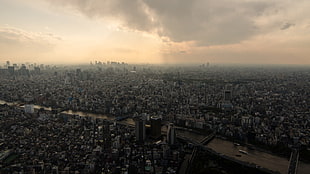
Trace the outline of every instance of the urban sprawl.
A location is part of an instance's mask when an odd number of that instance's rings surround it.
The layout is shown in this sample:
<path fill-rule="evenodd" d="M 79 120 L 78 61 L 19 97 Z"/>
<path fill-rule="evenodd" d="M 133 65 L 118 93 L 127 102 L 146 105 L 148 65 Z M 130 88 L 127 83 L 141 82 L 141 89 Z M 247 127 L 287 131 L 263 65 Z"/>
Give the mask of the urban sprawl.
<path fill-rule="evenodd" d="M 88 65 L 81 65 L 67 66 L 63 65 L 11 64 L 7 62 L 0 66 L 0 99 L 3 103 L 0 107 L 0 173 L 138 173 L 186 173 L 187 167 L 184 163 L 184 156 L 193 150 L 192 143 L 180 140 L 177 135 L 178 130 L 187 130 L 206 135 L 212 133 L 219 137 L 240 143 L 249 144 L 267 149 L 292 149 L 305 150 L 308 154 L 310 137 L 310 106 L 310 69 L 306 67 L 272 66 L 225 66 L 204 64 L 200 65 L 184 66 L 134 65 L 116 62 L 101 63 L 97 61 Z M 67 114 L 68 110 L 99 115 L 96 117 L 73 114 Z M 102 119 L 100 115 L 107 116 Z"/>

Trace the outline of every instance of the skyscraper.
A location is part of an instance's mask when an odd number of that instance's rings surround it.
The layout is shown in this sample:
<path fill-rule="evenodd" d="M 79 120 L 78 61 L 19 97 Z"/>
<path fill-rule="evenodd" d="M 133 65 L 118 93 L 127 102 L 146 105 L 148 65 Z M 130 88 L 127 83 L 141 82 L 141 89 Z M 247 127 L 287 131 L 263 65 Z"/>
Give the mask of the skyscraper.
<path fill-rule="evenodd" d="M 8 71 L 11 76 L 14 75 L 15 71 L 15 70 L 14 66 L 8 66 Z"/>
<path fill-rule="evenodd" d="M 226 85 L 223 93 L 223 98 L 224 102 L 231 102 L 232 98 L 232 86 L 230 85 Z"/>
<path fill-rule="evenodd" d="M 142 143 L 144 142 L 146 136 L 145 131 L 145 120 L 144 120 L 140 118 L 139 118 L 135 120 L 135 126 L 136 140 L 137 142 Z"/>
<path fill-rule="evenodd" d="M 223 100 L 220 104 L 220 107 L 225 110 L 229 110 L 233 109 L 232 100 L 232 86 L 230 85 L 226 85 L 224 90 L 223 93 Z"/>
<path fill-rule="evenodd" d="M 173 123 L 170 123 L 168 127 L 167 136 L 167 141 L 169 145 L 174 145 L 176 142 L 176 134 L 175 130 L 174 125 Z"/>
<path fill-rule="evenodd" d="M 152 138 L 157 138 L 161 136 L 161 118 L 156 116 L 152 116 L 151 119 L 151 134 Z"/>
<path fill-rule="evenodd" d="M 229 102 L 230 102 L 232 98 L 232 94 L 231 90 L 229 90 L 225 89 L 224 92 L 224 101 Z"/>

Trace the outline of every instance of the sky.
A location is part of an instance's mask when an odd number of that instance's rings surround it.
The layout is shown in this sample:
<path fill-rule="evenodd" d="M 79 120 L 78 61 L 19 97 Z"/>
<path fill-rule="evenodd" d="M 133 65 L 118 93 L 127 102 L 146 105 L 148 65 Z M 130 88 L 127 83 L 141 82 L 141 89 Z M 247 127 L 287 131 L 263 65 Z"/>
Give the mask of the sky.
<path fill-rule="evenodd" d="M 304 0 L 167 0 L 26 0 L 0 0 L 0 64 L 8 60 L 12 62 L 63 63 L 72 63 L 77 64 L 98 61 L 115 61 L 131 63 L 187 64 L 200 63 L 267 64 L 310 64 L 310 0 Z"/>

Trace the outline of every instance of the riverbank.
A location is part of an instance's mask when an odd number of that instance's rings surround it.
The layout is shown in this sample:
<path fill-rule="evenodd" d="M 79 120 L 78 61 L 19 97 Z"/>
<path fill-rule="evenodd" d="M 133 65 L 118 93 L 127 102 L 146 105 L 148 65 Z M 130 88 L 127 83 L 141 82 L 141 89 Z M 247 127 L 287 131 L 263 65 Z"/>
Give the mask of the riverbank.
<path fill-rule="evenodd" d="M 253 150 L 258 152 L 255 154 L 251 149 L 246 146 L 243 146 L 246 148 L 241 150 L 250 151 L 249 155 L 241 155 L 243 156 L 237 159 L 239 160 L 249 162 L 249 160 L 246 156 L 248 157 L 251 156 L 253 161 L 253 158 L 255 162 L 250 161 L 250 162 L 253 163 L 257 164 L 261 161 L 271 160 L 267 163 L 266 167 L 263 165 L 259 164 L 259 165 L 264 167 L 267 168 L 272 167 L 276 167 L 277 170 L 277 165 L 274 164 L 274 162 L 280 162 L 280 167 L 282 172 L 280 173 L 284 173 L 287 169 L 288 165 L 288 159 L 286 159 L 278 160 L 278 158 L 274 158 L 274 156 L 279 157 L 277 156 L 264 150 L 260 151 L 260 149 Z M 232 141 L 228 141 L 230 145 L 227 147 L 223 146 L 223 142 L 215 145 L 218 148 L 222 148 L 222 151 L 221 149 L 213 150 L 219 153 L 225 154 L 225 153 L 228 149 L 232 149 L 234 150 L 232 154 L 228 154 L 227 156 L 231 156 L 232 158 L 236 158 L 236 154 L 241 154 L 237 151 L 239 150 L 235 145 L 234 146 Z M 205 136 L 204 136 L 200 134 L 194 134 L 194 133 L 183 130 L 186 137 L 190 137 L 198 142 L 201 142 L 198 140 L 202 140 Z M 82 112 L 75 112 L 71 111 L 71 112 L 66 114 L 77 115 L 95 117 L 101 114 L 86 113 Z M 306 171 L 310 171 L 310 164 L 300 163 L 301 169 L 302 172 Z M 112 121 L 112 117 L 108 117 L 107 115 L 102 115 L 104 116 L 111 119 Z M 255 156 L 258 154 L 264 154 L 259 156 L 261 157 Z M 211 141 L 209 145 L 215 142 L 213 141 L 215 140 Z M 17 104 L 19 104 L 15 102 L 13 103 L 11 102 L 11 104 Z M 4 104 L 10 102 L 6 102 L 2 102 Z M 39 109 L 41 107 L 37 105 L 36 105 Z M 302 174 L 304 173 L 299 173 Z M 0 103 L 1 104 L 1 100 Z"/>
<path fill-rule="evenodd" d="M 206 173 L 228 174 L 241 174 L 239 173 L 248 174 L 277 174 L 280 172 L 275 172 L 268 169 L 263 168 L 256 165 L 234 159 L 224 155 L 211 150 L 208 150 L 204 149 L 202 150 L 198 150 L 198 151 L 194 160 L 192 164 L 191 171 L 193 173 L 201 174 Z"/>
<path fill-rule="evenodd" d="M 108 120 L 113 121 L 115 120 L 120 122 L 121 123 L 127 123 L 131 125 L 135 124 L 134 123 L 133 119 L 126 115 L 127 116 L 122 116 L 118 117 L 113 115 L 99 113 L 93 112 L 77 111 L 68 109 L 60 108 L 55 108 L 48 106 L 42 105 L 44 106 L 33 104 L 35 110 L 36 109 L 40 109 L 42 108 L 49 111 L 57 111 L 57 113 L 60 113 L 72 115 L 88 116 L 92 117 L 101 118 Z M 24 107 L 25 104 L 23 102 L 19 101 L 8 102 L 3 100 L 0 100 L 0 104 L 7 104 L 13 106 Z M 125 119 L 122 118 L 124 117 Z"/>
<path fill-rule="evenodd" d="M 251 167 L 257 168 L 256 167 L 264 168 L 271 173 L 275 173 L 279 172 L 279 173 L 283 174 L 287 173 L 289 162 L 289 158 L 280 156 L 265 149 L 260 148 L 253 145 L 235 142 L 223 137 L 219 136 L 212 141 L 205 147 L 212 149 L 219 157 L 226 156 L 225 160 L 229 160 L 228 159 L 243 165 L 247 165 L 256 164 Z M 205 136 L 199 133 L 182 130 L 177 130 L 184 136 L 189 137 L 196 142 L 200 142 Z M 305 163 L 301 161 L 298 168 L 298 174 L 308 174 L 308 171 L 310 171 L 310 164 Z M 247 154 L 243 154 L 238 150 L 242 150 L 248 153 Z"/>
<path fill-rule="evenodd" d="M 232 138 L 220 136 L 221 135 L 217 135 L 217 138 L 224 140 L 228 140 L 235 143 L 245 146 L 250 149 L 254 149 L 259 151 L 275 155 L 281 157 L 289 159 L 291 154 L 292 149 L 291 148 L 278 145 L 279 146 L 270 146 L 262 144 L 256 144 L 246 143 L 242 141 L 237 140 Z M 310 165 L 310 151 L 306 149 L 300 149 L 300 156 L 299 160 Z"/>
<path fill-rule="evenodd" d="M 255 150 L 266 153 L 274 155 L 285 158 L 289 159 L 290 155 L 290 153 L 291 149 L 286 149 L 289 150 L 283 153 L 276 153 L 266 148 L 263 148 L 266 146 L 260 146 L 256 144 L 244 143 L 246 142 L 236 140 L 231 138 L 224 137 L 219 135 L 217 135 L 216 138 L 218 138 L 222 140 L 234 142 L 232 143 L 237 144 L 247 147 L 249 149 Z"/>

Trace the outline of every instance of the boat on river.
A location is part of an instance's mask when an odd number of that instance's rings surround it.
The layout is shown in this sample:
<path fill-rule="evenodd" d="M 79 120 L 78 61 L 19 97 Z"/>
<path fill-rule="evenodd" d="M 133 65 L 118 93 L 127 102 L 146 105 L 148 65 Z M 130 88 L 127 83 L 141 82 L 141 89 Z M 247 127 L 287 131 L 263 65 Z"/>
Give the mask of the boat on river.
<path fill-rule="evenodd" d="M 240 146 L 240 144 L 238 143 L 234 143 L 235 146 Z"/>
<path fill-rule="evenodd" d="M 244 154 L 248 154 L 248 152 L 243 150 L 239 150 L 240 153 Z"/>

